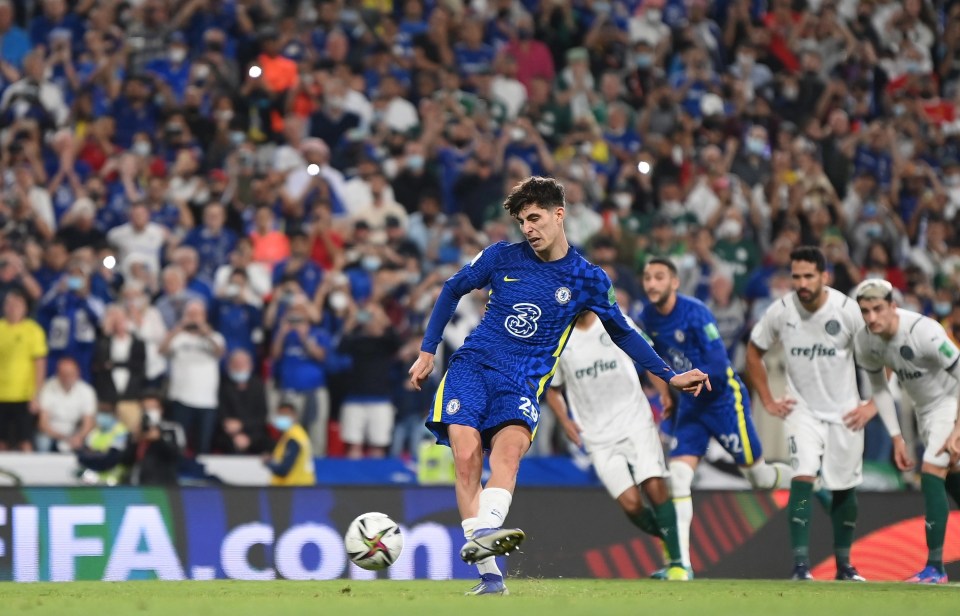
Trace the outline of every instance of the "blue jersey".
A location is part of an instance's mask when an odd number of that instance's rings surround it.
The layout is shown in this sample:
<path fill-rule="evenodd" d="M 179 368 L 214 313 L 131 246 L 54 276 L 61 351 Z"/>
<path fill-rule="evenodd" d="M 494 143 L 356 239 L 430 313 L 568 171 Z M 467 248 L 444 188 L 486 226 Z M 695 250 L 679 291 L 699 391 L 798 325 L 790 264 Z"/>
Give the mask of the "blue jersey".
<path fill-rule="evenodd" d="M 612 282 L 601 268 L 590 263 L 571 247 L 564 258 L 550 262 L 541 261 L 527 242 L 512 244 L 500 242 L 485 249 L 446 282 L 432 313 L 421 349 L 431 353 L 436 353 L 443 330 L 453 313 L 459 298 L 475 289 L 490 287 L 490 297 L 485 314 L 477 328 L 453 356 L 469 357 L 477 364 L 491 368 L 523 390 L 535 400 L 541 396 L 555 373 L 557 363 L 579 312 L 589 310 L 596 313 L 613 341 L 627 352 L 642 367 L 667 380 L 676 375 L 626 321 L 616 301 Z"/>
<path fill-rule="evenodd" d="M 668 359 L 674 370 L 680 372 L 696 367 L 710 376 L 712 391 L 703 390 L 697 398 L 683 392 L 675 415 L 664 423 L 663 430 L 674 437 L 671 447 L 671 456 L 704 456 L 711 437 L 716 438 L 740 466 L 749 466 L 762 456 L 762 447 L 751 418 L 749 397 L 743 384 L 730 365 L 724 344 L 714 317 L 703 303 L 692 297 L 678 295 L 676 305 L 668 315 L 660 314 L 654 305 L 646 305 L 641 316 L 644 330 L 652 339 L 657 352 Z"/>

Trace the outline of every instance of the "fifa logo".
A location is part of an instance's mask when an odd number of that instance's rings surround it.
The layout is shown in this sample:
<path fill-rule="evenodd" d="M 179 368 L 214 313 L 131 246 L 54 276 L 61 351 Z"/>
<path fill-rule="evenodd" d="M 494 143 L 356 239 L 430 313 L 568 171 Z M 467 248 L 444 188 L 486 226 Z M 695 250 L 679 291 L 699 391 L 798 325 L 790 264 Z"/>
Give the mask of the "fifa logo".
<path fill-rule="evenodd" d="M 790 355 L 794 357 L 804 357 L 812 361 L 813 359 L 823 357 L 836 357 L 836 348 L 832 347 L 827 347 L 818 343 L 808 347 L 794 347 L 790 349 Z"/>

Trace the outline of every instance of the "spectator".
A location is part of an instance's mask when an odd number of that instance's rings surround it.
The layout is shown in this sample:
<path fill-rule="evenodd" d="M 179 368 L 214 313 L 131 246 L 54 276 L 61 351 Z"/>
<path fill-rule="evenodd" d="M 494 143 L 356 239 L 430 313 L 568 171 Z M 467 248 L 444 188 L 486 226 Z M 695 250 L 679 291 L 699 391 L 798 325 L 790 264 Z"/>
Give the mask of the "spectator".
<path fill-rule="evenodd" d="M 118 250 L 118 260 L 121 264 L 126 263 L 131 256 L 137 255 L 145 259 L 141 262 L 153 272 L 159 272 L 161 252 L 166 242 L 169 232 L 160 224 L 150 220 L 151 212 L 145 201 L 136 201 L 129 206 L 129 222 L 113 228 L 107 234 L 107 241 Z"/>
<path fill-rule="evenodd" d="M 139 339 L 143 341 L 145 348 L 145 388 L 155 389 L 160 386 L 160 382 L 167 370 L 167 363 L 165 358 L 158 349 L 168 333 L 159 309 L 151 305 L 142 284 L 135 282 L 127 282 L 121 290 L 121 302 L 125 315 L 129 322 L 130 331 Z"/>
<path fill-rule="evenodd" d="M 58 360 L 65 356 L 74 358 L 79 366 L 81 378 L 87 383 L 92 383 L 92 367 L 97 331 L 105 309 L 104 302 L 91 293 L 91 274 L 85 264 L 75 258 L 67 267 L 67 273 L 42 298 L 37 312 L 38 320 L 43 326 L 47 337 L 49 352 L 48 376 L 53 374 Z"/>
<path fill-rule="evenodd" d="M 201 295 L 186 288 L 187 280 L 184 270 L 178 265 L 168 265 L 162 271 L 162 292 L 156 301 L 154 305 L 162 317 L 164 325 L 168 329 L 173 327 L 181 318 L 186 304 L 190 301 L 197 300 L 203 302 L 207 300 Z"/>
<path fill-rule="evenodd" d="M 330 398 L 327 386 L 328 374 L 328 364 L 331 360 L 333 343 L 327 332 L 318 326 L 312 324 L 306 296 L 293 296 L 274 336 L 271 351 L 271 357 L 274 363 L 278 389 L 281 396 L 295 406 L 301 419 L 301 423 L 308 431 L 316 455 L 322 456 L 326 454 L 327 444 L 327 427 L 330 415 Z"/>
<path fill-rule="evenodd" d="M 197 275 L 201 280 L 212 280 L 217 267 L 227 264 L 229 253 L 234 249 L 237 239 L 235 234 L 230 230 L 223 227 L 226 220 L 224 207 L 217 203 L 210 203 L 203 209 L 203 225 L 195 228 L 188 233 L 184 240 L 184 245 L 193 247 L 197 251 L 199 258 L 199 267 Z"/>
<path fill-rule="evenodd" d="M 39 392 L 39 404 L 37 446 L 38 452 L 50 452 L 71 453 L 81 448 L 88 434 L 93 429 L 98 406 L 97 394 L 92 386 L 80 380 L 79 368 L 71 357 L 62 357 L 57 361 L 55 375 L 46 380 Z"/>
<path fill-rule="evenodd" d="M 245 269 L 235 269 L 227 283 L 219 292 L 215 303 L 214 301 L 212 317 L 213 325 L 224 338 L 228 354 L 237 349 L 244 350 L 252 356 L 256 354 L 256 345 L 263 335 L 261 328 L 262 318 L 262 302 L 255 294 L 250 287 Z"/>
<path fill-rule="evenodd" d="M 171 261 L 182 269 L 186 279 L 186 286 L 187 290 L 201 297 L 208 305 L 213 299 L 213 292 L 209 283 L 200 277 L 200 259 L 197 251 L 193 246 L 186 245 L 177 247 L 173 252 Z M 210 279 L 212 282 L 212 275 Z"/>
<path fill-rule="evenodd" d="M 154 393 L 145 392 L 141 402 L 143 409 L 143 419 L 139 438 L 133 460 L 134 465 L 131 475 L 131 484 L 136 485 L 146 485 L 169 486 L 178 484 L 179 473 L 187 444 L 183 429 L 179 423 L 164 420 L 160 397 Z"/>
<path fill-rule="evenodd" d="M 273 286 L 278 289 L 286 281 L 296 281 L 302 291 L 310 297 L 314 295 L 323 278 L 323 272 L 318 265 L 310 259 L 310 237 L 305 233 L 298 230 L 288 234 L 290 246 L 290 254 L 289 258 L 277 264 L 273 271 Z"/>
<path fill-rule="evenodd" d="M 127 456 L 130 446 L 130 431 L 111 412 L 101 411 L 96 414 L 95 426 L 87 435 L 82 447 L 76 451 L 78 463 L 84 469 L 80 479 L 85 484 L 116 486 L 126 481 L 129 470 Z"/>
<path fill-rule="evenodd" d="M 271 475 L 271 486 L 314 486 L 316 482 L 313 457 L 309 439 L 304 429 L 297 421 L 297 411 L 291 403 L 281 403 L 271 421 L 271 425 L 282 434 L 272 454 L 264 454 L 264 462 Z"/>
<path fill-rule="evenodd" d="M 46 337 L 42 328 L 28 316 L 28 300 L 21 290 L 9 290 L 3 298 L 3 318 L 0 322 L 0 348 L 7 349 L 0 360 L 0 450 L 32 451 L 36 421 L 35 417 L 40 410 L 39 397 L 46 375 L 47 352 Z"/>
<path fill-rule="evenodd" d="M 348 318 L 339 350 L 352 359 L 352 368 L 346 380 L 346 395 L 341 410 L 341 438 L 348 447 L 348 458 L 357 459 L 363 457 L 365 453 L 371 457 L 384 457 L 392 439 L 395 410 L 391 402 L 389 382 L 382 376 L 389 373 L 395 355 L 400 348 L 399 339 L 391 327 L 389 319 L 381 307 L 373 301 L 355 308 Z"/>
<path fill-rule="evenodd" d="M 249 234 L 253 252 L 252 257 L 255 262 L 264 264 L 272 267 L 288 258 L 290 254 L 290 242 L 288 237 L 281 231 L 277 227 L 273 211 L 270 207 L 262 206 L 257 208 L 254 218 L 254 228 Z"/>
<path fill-rule="evenodd" d="M 21 69 L 23 59 L 30 50 L 31 43 L 25 31 L 16 25 L 16 5 L 10 0 L 0 0 L 0 42 L 0 56 L 6 66 L 2 66 L 2 72 Z"/>
<path fill-rule="evenodd" d="M 185 305 L 182 318 L 168 333 L 160 347 L 160 352 L 168 357 L 170 367 L 169 384 L 167 397 L 170 402 L 171 418 L 182 426 L 192 451 L 197 454 L 209 453 L 216 425 L 218 399 L 217 394 L 220 375 L 219 362 L 225 351 L 225 343 L 222 336 L 207 323 L 206 308 L 202 300 L 191 300 Z"/>
<path fill-rule="evenodd" d="M 248 454 L 258 454 L 268 449 L 267 422 L 267 403 L 265 386 L 262 380 L 254 373 L 252 356 L 241 348 L 231 352 L 227 364 L 226 378 L 222 378 L 220 383 L 218 413 L 219 423 L 214 448 L 225 453 Z"/>
<path fill-rule="evenodd" d="M 111 410 L 135 435 L 139 433 L 142 419 L 139 404 L 147 379 L 147 354 L 145 342 L 130 331 L 131 325 L 123 308 L 115 304 L 107 307 L 104 314 L 102 326 L 103 336 L 98 339 L 93 361 L 93 385 L 101 407 Z"/>
<path fill-rule="evenodd" d="M 0 302 L 11 291 L 18 291 L 31 301 L 39 300 L 45 290 L 34 276 L 25 268 L 21 255 L 14 251 L 8 249 L 0 252 Z M 57 248 L 50 246 L 50 252 L 55 252 Z"/>

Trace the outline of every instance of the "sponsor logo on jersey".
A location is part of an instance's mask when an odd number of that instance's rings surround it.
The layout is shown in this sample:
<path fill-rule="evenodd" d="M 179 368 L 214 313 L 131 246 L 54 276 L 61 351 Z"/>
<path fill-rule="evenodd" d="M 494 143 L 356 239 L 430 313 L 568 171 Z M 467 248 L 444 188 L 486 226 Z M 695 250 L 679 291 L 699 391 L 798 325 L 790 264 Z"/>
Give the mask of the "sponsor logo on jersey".
<path fill-rule="evenodd" d="M 459 399 L 455 398 L 448 401 L 446 405 L 445 410 L 448 415 L 453 415 L 457 413 L 460 409 L 461 405 Z"/>
<path fill-rule="evenodd" d="M 900 381 L 908 381 L 918 379 L 922 377 L 923 373 L 920 371 L 913 371 L 902 369 L 894 370 Z"/>
<path fill-rule="evenodd" d="M 575 371 L 575 377 L 578 379 L 582 379 L 587 377 L 595 379 L 602 373 L 610 371 L 616 370 L 617 366 L 616 360 L 608 361 L 600 360 L 596 360 L 593 365 Z"/>
<path fill-rule="evenodd" d="M 804 357 L 810 359 L 811 361 L 816 358 L 827 357 L 836 357 L 836 348 L 832 347 L 827 347 L 818 343 L 808 347 L 791 347 L 790 351 L 790 355 L 794 357 Z"/>
<path fill-rule="evenodd" d="M 938 351 L 948 359 L 952 359 L 955 353 L 955 349 L 952 344 L 948 341 L 944 341 L 942 345 L 939 347 Z"/>
<path fill-rule="evenodd" d="M 674 370 L 677 372 L 685 372 L 691 370 L 693 367 L 692 362 L 680 351 L 674 348 L 670 348 L 667 353 Z"/>
<path fill-rule="evenodd" d="M 841 326 L 839 322 L 835 319 L 831 319 L 825 324 L 824 328 L 826 332 L 830 335 L 837 335 L 841 330 Z"/>
<path fill-rule="evenodd" d="M 572 294 L 570 289 L 566 287 L 561 287 L 556 290 L 555 294 L 555 298 L 559 304 L 564 305 L 568 303 L 572 299 Z"/>
<path fill-rule="evenodd" d="M 708 341 L 712 341 L 716 340 L 720 338 L 720 334 L 717 327 L 714 323 L 708 323 L 703 327 L 704 332 L 707 337 Z"/>
<path fill-rule="evenodd" d="M 507 316 L 504 322 L 505 329 L 511 334 L 520 338 L 527 338 L 533 335 L 538 329 L 538 321 L 542 314 L 541 308 L 534 304 L 525 302 L 516 304 L 512 307 L 515 313 Z"/>
<path fill-rule="evenodd" d="M 908 361 L 914 359 L 915 355 L 913 349 L 905 345 L 900 347 L 899 351 L 902 358 Z"/>

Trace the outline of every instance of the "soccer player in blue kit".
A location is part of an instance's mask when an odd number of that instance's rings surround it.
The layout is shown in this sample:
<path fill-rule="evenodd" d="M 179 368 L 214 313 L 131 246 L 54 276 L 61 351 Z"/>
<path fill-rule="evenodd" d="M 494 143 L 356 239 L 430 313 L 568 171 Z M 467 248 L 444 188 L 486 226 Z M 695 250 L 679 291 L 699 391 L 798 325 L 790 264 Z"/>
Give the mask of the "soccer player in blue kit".
<path fill-rule="evenodd" d="M 689 370 L 695 364 L 705 371 L 712 385 L 711 390 L 698 397 L 681 394 L 678 406 L 672 418 L 672 440 L 669 467 L 671 491 L 675 503 L 680 544 L 684 564 L 690 571 L 690 554 L 689 537 L 693 514 L 691 487 L 699 460 L 706 452 L 710 438 L 714 437 L 734 458 L 743 474 L 756 489 L 774 489 L 788 481 L 791 473 L 789 466 L 782 464 L 767 464 L 762 457 L 762 447 L 751 418 L 748 390 L 732 369 L 714 317 L 703 303 L 696 299 L 678 294 L 679 280 L 676 265 L 667 258 L 652 258 L 646 263 L 643 274 L 643 287 L 648 299 L 641 316 L 643 330 L 652 338 L 656 352 L 668 359 L 675 371 Z"/>
<path fill-rule="evenodd" d="M 506 587 L 494 557 L 510 553 L 526 538 L 522 530 L 502 528 L 512 500 L 520 460 L 530 446 L 539 420 L 539 400 L 549 385 L 577 316 L 586 309 L 596 313 L 610 336 L 636 363 L 676 388 L 695 397 L 711 385 L 707 375 L 694 368 L 677 375 L 627 322 L 616 303 L 613 285 L 603 270 L 585 260 L 567 241 L 564 231 L 565 204 L 563 186 L 553 178 L 531 177 L 518 184 L 505 199 L 504 208 L 520 223 L 526 242 L 512 244 L 501 242 L 486 248 L 445 283 L 432 312 L 418 358 L 409 371 L 411 383 L 418 389 L 434 368 L 434 356 L 444 330 L 460 298 L 474 289 L 490 288 L 489 303 L 480 324 L 453 355 L 438 389 L 427 424 L 439 443 L 451 446 L 456 470 L 456 495 L 466 542 L 460 554 L 465 563 L 477 564 L 482 579 L 468 594 L 507 594 Z M 485 487 L 481 485 L 484 451 L 489 451 L 491 473 Z"/>

